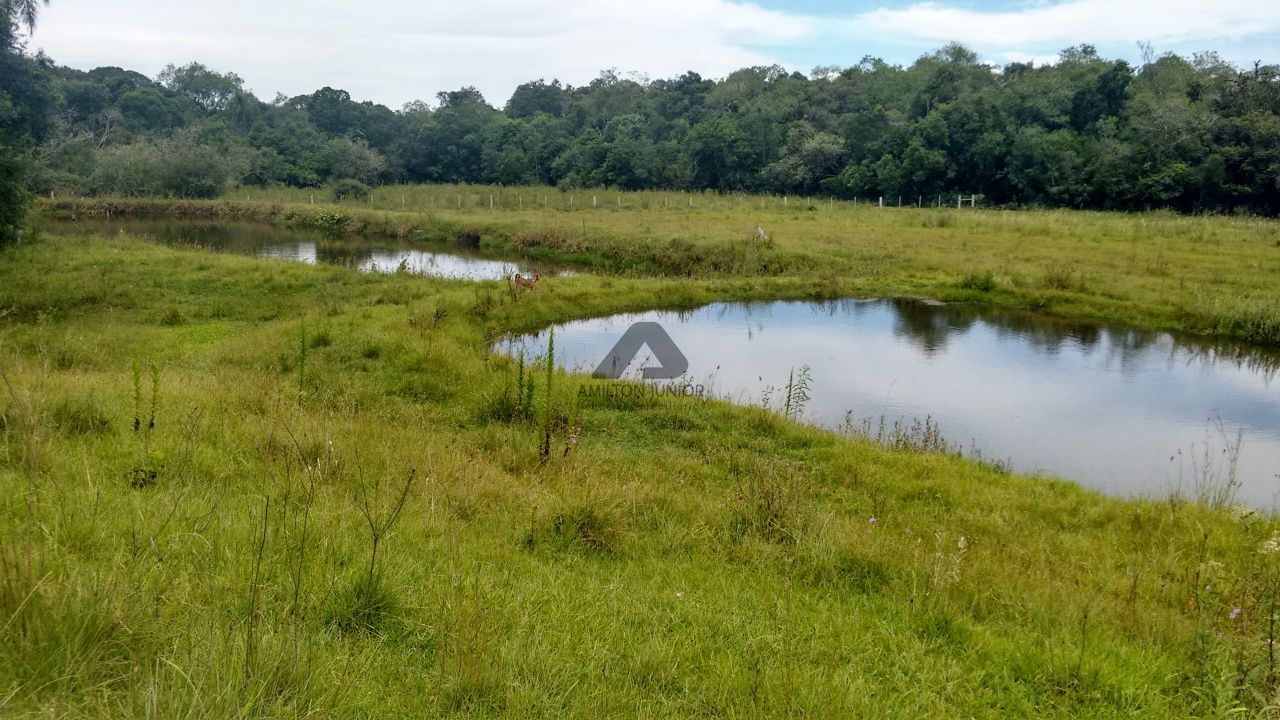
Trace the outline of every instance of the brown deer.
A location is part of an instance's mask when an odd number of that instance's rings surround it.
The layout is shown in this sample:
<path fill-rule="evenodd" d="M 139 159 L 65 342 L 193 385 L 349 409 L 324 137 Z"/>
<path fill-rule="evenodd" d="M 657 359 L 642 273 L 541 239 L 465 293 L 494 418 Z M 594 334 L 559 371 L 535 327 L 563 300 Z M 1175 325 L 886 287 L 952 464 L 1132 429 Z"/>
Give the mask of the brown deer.
<path fill-rule="evenodd" d="M 516 273 L 514 277 L 514 282 L 519 286 L 532 290 L 540 279 L 540 274 L 535 273 L 532 277 L 523 277 L 520 273 Z"/>

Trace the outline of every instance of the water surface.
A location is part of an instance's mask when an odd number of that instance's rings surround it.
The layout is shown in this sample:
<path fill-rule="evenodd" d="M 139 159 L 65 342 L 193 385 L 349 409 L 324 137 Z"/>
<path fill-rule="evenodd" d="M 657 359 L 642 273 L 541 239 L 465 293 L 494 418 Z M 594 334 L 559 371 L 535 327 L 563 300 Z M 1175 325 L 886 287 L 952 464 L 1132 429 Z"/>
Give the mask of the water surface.
<path fill-rule="evenodd" d="M 1015 470 L 1059 475 L 1116 495 L 1165 496 L 1176 487 L 1189 492 L 1207 450 L 1212 465 L 1225 475 L 1224 450 L 1241 434 L 1237 471 L 1240 501 L 1271 509 L 1280 493 L 1280 391 L 1275 377 L 1280 355 L 1270 350 L 1225 343 L 1206 343 L 1159 333 L 1063 324 L 1025 315 L 982 312 L 969 306 L 932 306 L 915 302 L 872 300 L 831 302 L 716 303 L 691 312 L 658 311 L 571 322 L 556 327 L 556 361 L 563 366 L 591 373 L 633 321 L 659 321 L 690 362 L 684 379 L 706 384 L 737 402 L 758 403 L 768 388 L 785 386 L 790 371 L 809 366 L 813 397 L 805 404 L 803 419 L 832 427 L 869 417 L 875 422 L 932 418 L 951 442 L 979 448 L 986 457 L 1007 460 Z M 506 343 L 505 350 L 545 353 L 546 332 Z M 651 361 L 643 351 L 627 370 L 627 377 L 638 377 L 638 368 Z"/>
<path fill-rule="evenodd" d="M 53 232 L 91 232 L 114 235 L 122 232 L 170 245 L 191 246 L 267 258 L 345 266 L 362 271 L 388 273 L 402 271 L 442 278 L 476 280 L 502 279 L 517 273 L 551 275 L 562 271 L 555 266 L 469 251 L 460 248 L 357 238 L 330 238 L 314 231 L 285 228 L 263 223 L 183 221 L 165 219 L 89 220 L 73 221 L 44 219 L 40 226 Z"/>

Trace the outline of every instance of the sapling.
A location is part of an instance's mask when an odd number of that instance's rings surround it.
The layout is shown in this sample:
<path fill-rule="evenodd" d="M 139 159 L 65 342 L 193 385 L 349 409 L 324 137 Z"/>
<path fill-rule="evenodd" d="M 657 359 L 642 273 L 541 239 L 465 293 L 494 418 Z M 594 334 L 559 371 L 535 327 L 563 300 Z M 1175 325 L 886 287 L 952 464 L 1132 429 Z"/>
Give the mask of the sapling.
<path fill-rule="evenodd" d="M 541 462 L 546 463 L 550 457 L 553 416 L 553 384 L 555 367 L 554 362 L 554 327 L 549 331 L 549 338 L 545 364 L 546 377 L 545 382 L 545 396 L 542 423 L 543 436 L 540 451 Z"/>
<path fill-rule="evenodd" d="M 401 515 L 407 501 L 408 495 L 416 477 L 416 468 L 411 468 L 408 472 L 404 483 L 397 498 L 384 515 L 380 518 L 378 509 L 372 496 L 380 483 L 366 484 L 361 473 L 359 480 L 360 493 L 357 499 L 357 505 L 366 522 L 370 534 L 371 544 L 371 551 L 365 589 L 370 594 L 375 583 L 378 553 L 381 543 Z"/>
<path fill-rule="evenodd" d="M 148 362 L 151 390 L 150 402 L 144 407 L 143 393 L 142 364 L 136 360 L 132 364 L 132 374 L 134 409 L 132 427 L 139 444 L 139 462 L 130 472 L 132 488 L 139 489 L 149 486 L 157 480 L 159 466 L 162 460 L 160 454 L 152 450 L 152 435 L 156 425 L 160 377 L 160 367 L 154 362 Z"/>

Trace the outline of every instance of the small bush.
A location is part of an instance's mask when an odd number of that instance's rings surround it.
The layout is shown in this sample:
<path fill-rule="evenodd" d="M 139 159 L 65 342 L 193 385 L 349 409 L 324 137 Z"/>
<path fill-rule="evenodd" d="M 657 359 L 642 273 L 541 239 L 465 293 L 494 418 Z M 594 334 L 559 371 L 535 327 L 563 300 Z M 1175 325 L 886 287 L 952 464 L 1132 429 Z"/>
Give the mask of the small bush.
<path fill-rule="evenodd" d="M 175 307 L 171 307 L 160 317 L 159 321 L 161 325 L 171 327 L 180 325 L 184 322 L 184 318 L 180 310 Z"/>
<path fill-rule="evenodd" d="M 363 202 L 367 202 L 370 198 L 372 190 L 369 186 L 357 180 L 346 178 L 335 181 L 330 187 L 331 193 L 335 201 L 344 201 L 349 200 Z"/>
<path fill-rule="evenodd" d="M 295 227 L 313 228 L 325 233 L 336 235 L 347 232 L 351 229 L 351 218 L 344 213 L 331 210 L 309 210 L 307 211 L 287 211 L 281 215 L 287 225 Z"/>
<path fill-rule="evenodd" d="M 168 139 L 110 146 L 100 153 L 90 184 L 95 193 L 128 196 L 147 196 L 179 198 L 213 198 L 230 186 L 233 173 L 232 161 L 212 148 L 202 145 L 191 133 L 181 132 Z"/>
<path fill-rule="evenodd" d="M 323 348 L 331 346 L 333 341 L 331 333 L 327 330 L 322 329 L 309 338 L 309 344 L 311 348 Z"/>
<path fill-rule="evenodd" d="M 994 291 L 998 286 L 998 282 L 995 275 L 991 270 L 980 272 L 972 272 L 965 275 L 961 280 L 959 285 L 963 289 L 986 293 Z"/>

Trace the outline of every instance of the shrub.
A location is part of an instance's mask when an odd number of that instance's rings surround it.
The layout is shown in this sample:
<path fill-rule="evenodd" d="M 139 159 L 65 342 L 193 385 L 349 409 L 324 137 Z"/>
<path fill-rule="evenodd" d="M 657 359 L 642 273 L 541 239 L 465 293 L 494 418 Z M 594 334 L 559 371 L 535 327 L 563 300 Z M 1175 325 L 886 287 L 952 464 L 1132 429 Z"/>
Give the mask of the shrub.
<path fill-rule="evenodd" d="M 25 220 L 29 197 L 23 183 L 23 176 L 26 171 L 26 165 L 14 150 L 0 142 L 0 243 L 16 238 Z"/>
<path fill-rule="evenodd" d="M 180 310 L 176 307 L 172 307 L 162 314 L 159 321 L 161 325 L 168 326 L 177 326 L 183 324 L 184 318 Z"/>
<path fill-rule="evenodd" d="M 335 201 L 351 200 L 364 202 L 369 200 L 371 195 L 371 188 L 367 185 L 357 180 L 345 178 L 334 181 L 330 188 L 333 197 Z"/>
<path fill-rule="evenodd" d="M 1069 265 L 1051 265 L 1046 272 L 1045 283 L 1049 288 L 1059 290 L 1081 290 L 1085 289 L 1084 277 Z"/>
<path fill-rule="evenodd" d="M 232 169 L 225 155 L 214 148 L 202 145 L 188 135 L 183 134 L 163 140 L 114 146 L 101 151 L 90 187 L 97 193 L 127 196 L 150 196 L 188 198 L 214 198 L 230 184 Z"/>
<path fill-rule="evenodd" d="M 341 137 L 329 140 L 314 157 L 321 175 L 336 182 L 346 178 L 360 182 L 373 182 L 386 167 L 385 158 L 362 139 Z"/>
<path fill-rule="evenodd" d="M 980 292 L 991 292 L 998 288 L 998 281 L 995 275 L 992 271 L 988 270 L 983 272 L 972 272 L 965 275 L 961 280 L 960 287 L 964 289 Z"/>

